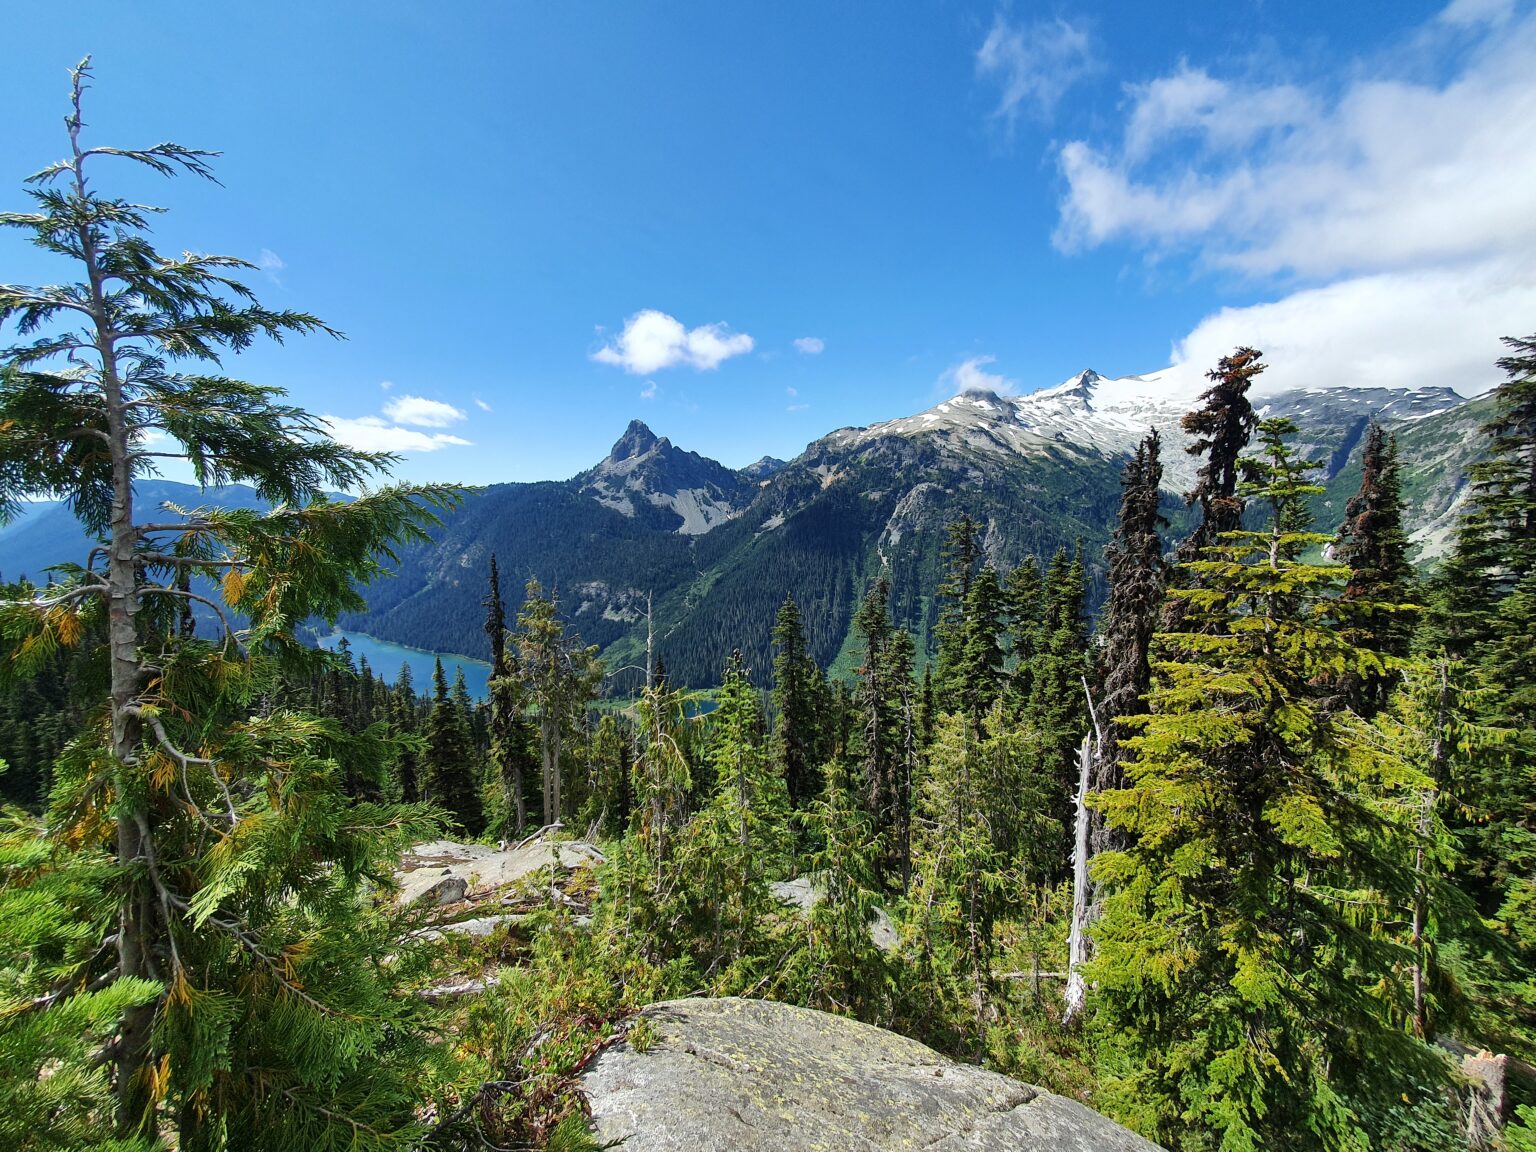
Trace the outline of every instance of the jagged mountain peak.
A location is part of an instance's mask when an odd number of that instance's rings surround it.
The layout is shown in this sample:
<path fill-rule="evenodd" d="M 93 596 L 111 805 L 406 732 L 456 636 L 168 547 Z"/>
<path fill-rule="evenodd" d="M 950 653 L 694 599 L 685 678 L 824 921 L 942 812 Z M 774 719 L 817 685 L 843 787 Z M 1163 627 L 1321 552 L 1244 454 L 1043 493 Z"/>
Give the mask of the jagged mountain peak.
<path fill-rule="evenodd" d="M 664 451 L 672 446 L 667 438 L 658 438 L 644 421 L 633 419 L 615 443 L 608 456 L 609 461 L 616 463 L 640 457 L 658 448 Z"/>
<path fill-rule="evenodd" d="M 605 506 L 631 518 L 648 508 L 662 509 L 681 518 L 675 531 L 688 535 L 704 533 L 739 514 L 757 486 L 753 480 L 699 454 L 676 448 L 667 437 L 658 437 L 642 420 L 632 420 L 604 460 L 572 480 L 578 490 Z"/>

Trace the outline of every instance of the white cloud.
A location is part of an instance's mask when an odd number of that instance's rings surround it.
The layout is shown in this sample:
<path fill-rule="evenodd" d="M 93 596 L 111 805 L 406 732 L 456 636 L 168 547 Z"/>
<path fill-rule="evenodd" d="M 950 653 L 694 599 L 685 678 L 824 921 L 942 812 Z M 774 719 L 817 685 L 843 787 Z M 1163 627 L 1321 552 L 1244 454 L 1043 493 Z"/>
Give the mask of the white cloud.
<path fill-rule="evenodd" d="M 793 347 L 802 354 L 814 356 L 822 353 L 825 348 L 825 341 L 817 337 L 801 337 L 793 340 Z"/>
<path fill-rule="evenodd" d="M 321 418 L 329 427 L 330 434 L 337 440 L 360 450 L 405 453 L 425 453 L 452 446 L 469 446 L 472 442 L 454 435 L 443 433 L 425 433 L 415 429 L 402 427 L 375 416 L 347 418 L 326 415 Z"/>
<path fill-rule="evenodd" d="M 985 371 L 985 366 L 995 363 L 996 358 L 992 356 L 977 356 L 966 359 L 946 370 L 939 377 L 939 384 L 958 394 L 973 389 L 987 390 L 1003 394 L 1011 394 L 1017 390 L 1017 382 L 998 373 Z"/>
<path fill-rule="evenodd" d="M 264 247 L 260 251 L 257 263 L 262 272 L 276 285 L 281 286 L 282 282 L 280 274 L 288 265 L 274 252 Z"/>
<path fill-rule="evenodd" d="M 1218 78 L 1183 64 L 1175 74 L 1129 90 L 1131 109 L 1119 147 L 1071 141 L 1058 157 L 1068 186 L 1056 239 L 1067 251 L 1121 239 L 1159 251 L 1193 250 L 1207 265 L 1263 276 L 1334 277 L 1491 256 L 1519 247 L 1536 250 L 1536 151 L 1528 126 L 1536 121 L 1536 25 L 1536 16 L 1513 28 L 1486 34 L 1455 76 L 1437 85 L 1393 73 L 1391 64 L 1351 80 L 1336 94 Z"/>
<path fill-rule="evenodd" d="M 1438 15 L 1439 20 L 1449 25 L 1503 24 L 1514 14 L 1514 0 L 1453 0 Z"/>
<path fill-rule="evenodd" d="M 798 390 L 792 386 L 786 386 L 786 395 L 791 398 L 794 398 L 798 396 Z"/>
<path fill-rule="evenodd" d="M 384 415 L 390 420 L 400 424 L 437 428 L 447 427 L 467 419 L 464 411 L 447 403 L 413 395 L 406 394 L 388 400 L 383 407 Z"/>
<path fill-rule="evenodd" d="M 1072 85 L 1098 68 L 1099 63 L 1093 55 L 1091 39 L 1086 30 L 1060 19 L 1013 25 L 999 11 L 975 58 L 977 75 L 996 80 L 1001 89 L 994 115 L 1011 126 L 1023 111 L 1045 118 L 1050 116 L 1061 97 Z"/>
<path fill-rule="evenodd" d="M 380 382 L 379 386 L 382 390 L 387 392 L 393 389 L 393 381 L 385 380 Z"/>
<path fill-rule="evenodd" d="M 667 368 L 686 364 L 698 370 L 713 370 L 726 359 L 753 351 L 754 339 L 745 333 L 731 333 L 724 323 L 716 323 L 688 329 L 672 316 L 654 309 L 645 309 L 629 317 L 618 337 L 591 355 L 592 360 L 621 367 L 630 374 L 645 375 Z"/>
<path fill-rule="evenodd" d="M 657 384 L 653 381 L 647 381 L 646 385 L 639 393 L 640 399 L 648 401 L 653 400 L 657 394 Z"/>
<path fill-rule="evenodd" d="M 477 397 L 473 399 L 475 404 L 482 412 L 490 413 L 494 410 L 489 403 Z"/>
<path fill-rule="evenodd" d="M 796 412 L 808 410 L 811 406 L 807 403 L 799 403 L 786 406 L 786 411 L 791 412 Z"/>
<path fill-rule="evenodd" d="M 1391 387 L 1446 386 L 1474 395 L 1504 378 L 1493 362 L 1502 352 L 1499 337 L 1528 333 L 1536 316 L 1536 269 L 1511 262 L 1495 262 L 1479 267 L 1384 273 L 1298 291 L 1275 301 L 1245 308 L 1226 308 L 1202 320 L 1173 350 L 1173 363 L 1204 371 L 1241 344 L 1261 348 L 1269 367 L 1262 379 L 1265 391 L 1330 386 Z"/>
<path fill-rule="evenodd" d="M 1057 157 L 1067 186 L 1055 240 L 1067 252 L 1119 241 L 1157 258 L 1188 254 L 1204 270 L 1236 273 L 1271 290 L 1269 302 L 1219 311 L 1201 321 L 1174 349 L 1174 363 L 1205 369 L 1240 343 L 1262 348 L 1270 365 L 1266 388 L 1341 385 L 1443 385 L 1474 393 L 1497 381 L 1498 338 L 1536 328 L 1536 139 L 1536 14 L 1515 18 L 1510 5 L 1492 0 L 1458 0 L 1413 34 L 1404 50 L 1352 65 L 1342 83 L 1272 84 L 1241 77 L 1218 77 L 1186 61 L 1166 76 L 1127 89 L 1128 105 L 1117 139 L 1069 141 Z"/>

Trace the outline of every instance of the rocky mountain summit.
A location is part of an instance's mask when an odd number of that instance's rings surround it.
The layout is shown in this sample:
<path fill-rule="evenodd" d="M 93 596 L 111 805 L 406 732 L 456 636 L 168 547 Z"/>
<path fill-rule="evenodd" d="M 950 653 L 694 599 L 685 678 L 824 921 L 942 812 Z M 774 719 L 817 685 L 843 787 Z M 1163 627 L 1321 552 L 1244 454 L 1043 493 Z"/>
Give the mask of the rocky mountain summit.
<path fill-rule="evenodd" d="M 573 479 L 579 490 L 605 506 L 633 518 L 638 501 L 673 513 L 682 521 L 673 530 L 686 536 L 705 533 L 739 514 L 757 491 L 753 479 L 693 452 L 678 449 L 665 437 L 658 438 L 641 420 L 632 420 L 604 461 Z"/>
<path fill-rule="evenodd" d="M 600 1142 L 621 1141 L 626 1152 L 810 1152 L 817 1150 L 968 1152 L 1156 1152 L 1156 1146 L 1077 1103 L 980 1068 L 955 1063 L 913 1040 L 842 1017 L 768 1001 L 722 998 L 666 1001 L 645 1009 L 646 1045 L 621 1043 L 602 1053 L 587 1070 L 581 1083 Z"/>

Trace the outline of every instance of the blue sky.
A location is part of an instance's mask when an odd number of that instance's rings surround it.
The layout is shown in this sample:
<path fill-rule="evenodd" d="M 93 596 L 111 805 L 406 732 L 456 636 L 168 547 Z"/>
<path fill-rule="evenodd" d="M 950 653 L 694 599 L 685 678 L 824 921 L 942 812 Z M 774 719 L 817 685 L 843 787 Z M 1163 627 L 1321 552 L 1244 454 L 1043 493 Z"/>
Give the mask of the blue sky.
<path fill-rule="evenodd" d="M 280 385 L 356 442 L 404 450 L 404 477 L 482 482 L 563 478 L 598 460 L 633 416 L 682 445 L 738 466 L 765 454 L 790 456 L 830 429 L 913 413 L 968 382 L 1027 392 L 1089 367 L 1111 376 L 1208 363 L 1237 342 L 1260 343 L 1284 384 L 1443 383 L 1473 392 L 1496 381 L 1497 336 L 1536 330 L 1536 17 L 1513 0 L 1352 4 L 1244 0 L 1109 4 L 879 3 L 336 3 L 251 5 L 81 2 L 62 20 L 54 3 L 10 0 L 0 52 L 0 206 L 21 207 L 20 178 L 61 154 L 68 65 L 95 54 L 89 139 L 123 146 L 165 140 L 222 150 L 221 186 L 102 173 L 103 185 L 173 209 L 157 228 L 162 246 L 239 254 L 264 266 L 251 280 L 269 304 L 311 310 L 349 335 L 256 350 L 231 365 L 246 378 Z M 11 236 L 0 237 L 0 279 L 41 283 L 62 271 Z"/>

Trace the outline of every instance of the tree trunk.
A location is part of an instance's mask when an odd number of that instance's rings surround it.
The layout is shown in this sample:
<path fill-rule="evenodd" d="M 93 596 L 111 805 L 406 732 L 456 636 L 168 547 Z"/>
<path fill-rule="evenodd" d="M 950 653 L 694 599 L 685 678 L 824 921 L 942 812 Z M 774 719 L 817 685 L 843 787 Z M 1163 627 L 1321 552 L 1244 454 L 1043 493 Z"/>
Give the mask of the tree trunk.
<path fill-rule="evenodd" d="M 1092 742 L 1090 736 L 1085 736 L 1079 752 L 1079 783 L 1075 805 L 1075 840 L 1073 858 L 1073 906 L 1069 937 L 1068 976 L 1064 996 L 1066 1006 L 1063 1019 L 1064 1024 L 1071 1023 L 1083 1008 L 1086 997 L 1086 987 L 1082 971 L 1086 958 L 1087 937 L 1086 933 L 1089 907 L 1089 879 L 1088 874 L 1089 852 L 1089 826 L 1087 800 L 1092 759 Z"/>

